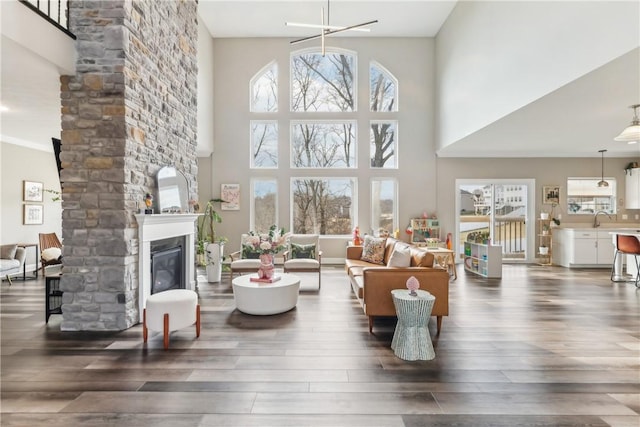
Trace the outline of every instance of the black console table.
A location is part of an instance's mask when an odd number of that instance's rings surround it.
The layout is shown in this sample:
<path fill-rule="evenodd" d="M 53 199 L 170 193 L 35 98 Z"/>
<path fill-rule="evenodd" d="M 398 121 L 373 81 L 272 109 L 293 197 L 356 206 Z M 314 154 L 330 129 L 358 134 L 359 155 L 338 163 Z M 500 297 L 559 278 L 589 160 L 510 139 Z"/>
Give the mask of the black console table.
<path fill-rule="evenodd" d="M 62 299 L 63 293 L 60 289 L 60 283 L 61 273 L 58 273 L 45 276 L 45 283 L 46 313 L 45 315 L 47 324 L 51 314 L 62 314 Z"/>

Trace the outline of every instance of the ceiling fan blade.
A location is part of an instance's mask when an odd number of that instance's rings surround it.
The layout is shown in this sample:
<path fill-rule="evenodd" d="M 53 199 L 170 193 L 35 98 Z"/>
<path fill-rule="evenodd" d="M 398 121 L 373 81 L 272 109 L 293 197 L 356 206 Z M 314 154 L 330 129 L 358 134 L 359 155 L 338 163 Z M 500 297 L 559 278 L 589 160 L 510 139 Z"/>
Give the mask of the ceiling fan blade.
<path fill-rule="evenodd" d="M 319 38 L 325 36 L 332 35 L 340 32 L 347 31 L 362 27 L 364 26 L 373 24 L 378 22 L 378 20 L 369 21 L 364 23 L 354 25 L 342 28 L 342 29 L 326 31 L 321 34 L 310 36 L 296 40 L 290 42 L 290 44 L 295 44 Z"/>

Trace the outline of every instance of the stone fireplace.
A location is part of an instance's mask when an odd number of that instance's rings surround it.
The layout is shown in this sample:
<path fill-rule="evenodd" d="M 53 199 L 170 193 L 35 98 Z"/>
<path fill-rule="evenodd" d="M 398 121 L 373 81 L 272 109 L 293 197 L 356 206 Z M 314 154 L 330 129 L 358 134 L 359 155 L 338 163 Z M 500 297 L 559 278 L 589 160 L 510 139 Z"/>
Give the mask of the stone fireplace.
<path fill-rule="evenodd" d="M 196 286 L 195 271 L 195 221 L 199 215 L 193 214 L 155 214 L 151 215 L 137 214 L 135 216 L 138 223 L 139 247 L 138 273 L 139 280 L 138 297 L 139 313 L 143 312 L 146 300 L 152 292 L 152 249 L 154 242 L 167 242 L 169 238 L 176 242 L 183 241 L 181 257 L 182 261 L 181 270 L 183 284 L 185 289 L 195 290 Z M 176 244 L 167 243 L 163 249 L 161 245 L 159 250 L 164 252 L 175 250 Z"/>

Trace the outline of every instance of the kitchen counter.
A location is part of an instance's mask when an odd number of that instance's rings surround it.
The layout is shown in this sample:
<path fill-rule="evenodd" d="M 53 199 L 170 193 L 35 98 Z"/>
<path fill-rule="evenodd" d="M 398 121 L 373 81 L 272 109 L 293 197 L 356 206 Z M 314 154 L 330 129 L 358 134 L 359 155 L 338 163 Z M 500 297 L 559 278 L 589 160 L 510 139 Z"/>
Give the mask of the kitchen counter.
<path fill-rule="evenodd" d="M 640 225 L 632 224 L 614 224 L 604 223 L 599 227 L 595 228 L 586 224 L 577 224 L 577 227 L 558 227 L 552 229 L 553 237 L 553 264 L 571 268 L 612 268 L 615 251 L 615 234 L 631 234 L 640 233 Z"/>

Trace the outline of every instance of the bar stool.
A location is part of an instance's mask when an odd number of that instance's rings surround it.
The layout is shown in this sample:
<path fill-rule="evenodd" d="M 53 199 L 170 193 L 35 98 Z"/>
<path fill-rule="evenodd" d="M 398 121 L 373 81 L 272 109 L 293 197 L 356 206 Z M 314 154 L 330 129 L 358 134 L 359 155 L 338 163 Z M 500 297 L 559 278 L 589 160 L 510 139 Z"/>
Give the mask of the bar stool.
<path fill-rule="evenodd" d="M 616 251 L 614 257 L 611 274 L 611 281 L 616 282 L 626 282 L 629 280 L 614 280 L 614 272 L 617 255 L 633 255 L 636 265 L 636 276 L 634 280 L 636 287 L 639 287 L 640 277 L 640 239 L 632 235 L 628 235 L 616 234 Z"/>

